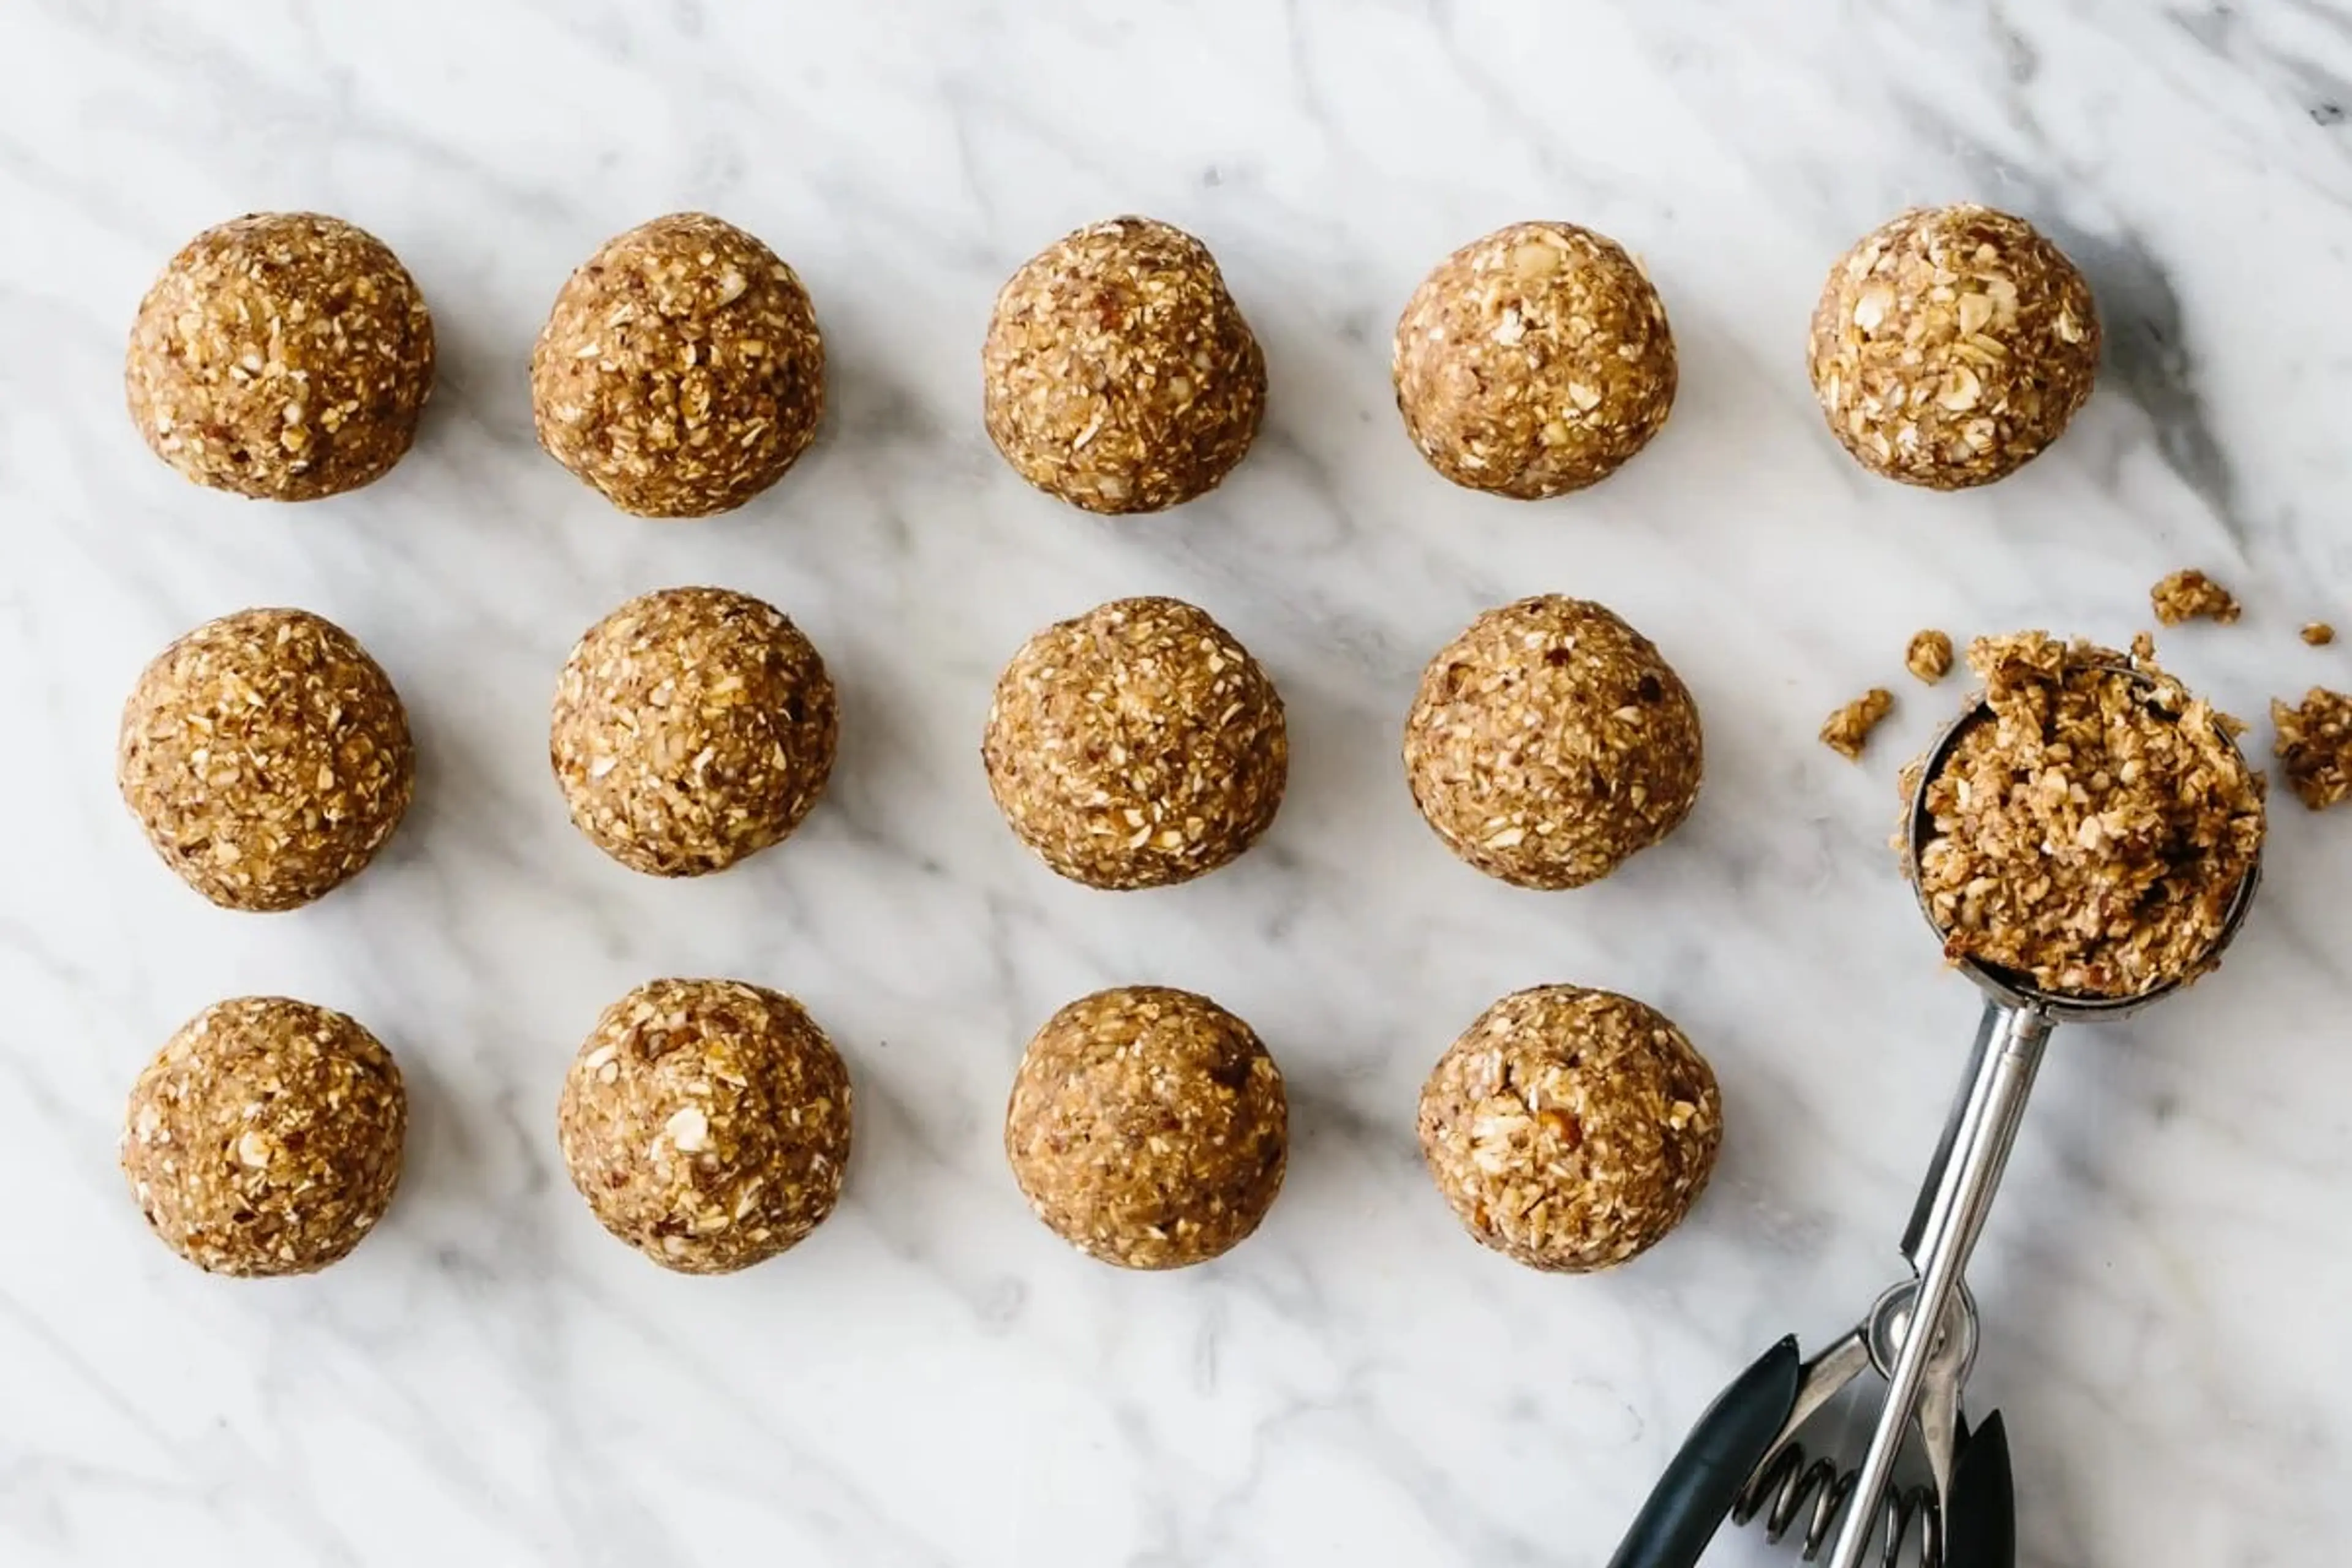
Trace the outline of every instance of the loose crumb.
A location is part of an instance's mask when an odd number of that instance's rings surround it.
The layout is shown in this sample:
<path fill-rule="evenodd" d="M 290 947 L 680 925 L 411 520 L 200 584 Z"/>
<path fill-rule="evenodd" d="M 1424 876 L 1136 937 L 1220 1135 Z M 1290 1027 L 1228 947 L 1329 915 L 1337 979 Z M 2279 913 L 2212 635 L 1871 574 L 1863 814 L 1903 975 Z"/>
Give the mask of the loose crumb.
<path fill-rule="evenodd" d="M 2130 645 L 2131 661 L 2137 665 L 2151 665 L 2156 657 L 2156 647 L 2153 635 L 2144 630 L 2135 634 Z"/>
<path fill-rule="evenodd" d="M 2309 646 L 2321 647 L 2332 644 L 2336 639 L 2336 631 L 2331 624 L 2324 622 L 2311 622 L 2303 627 L 2300 634 L 2302 640 Z"/>
<path fill-rule="evenodd" d="M 1859 761 L 1872 731 L 1889 715 L 1894 706 L 1893 692 L 1882 688 L 1874 688 L 1832 712 L 1822 727 L 1819 737 L 1822 742 L 1851 761 Z"/>
<path fill-rule="evenodd" d="M 1985 679 L 1988 713 L 1960 736 L 1926 791 L 1935 835 L 1920 854 L 1919 885 L 1950 957 L 2021 973 L 2049 991 L 2122 999 L 2192 980 L 2211 967 L 2230 909 L 2259 854 L 2265 826 L 2262 782 L 2232 743 L 2236 724 L 2144 659 L 2129 667 L 2113 651 L 2032 632 L 1976 641 L 1969 663 Z"/>
<path fill-rule="evenodd" d="M 2316 812 L 2352 798 L 2352 697 L 2314 686 L 2297 708 L 2274 699 L 2270 709 L 2276 731 L 2273 753 L 2281 762 L 2287 782 L 2306 807 Z"/>
<path fill-rule="evenodd" d="M 2207 618 L 2220 624 L 2235 623 L 2241 616 L 2241 606 L 2230 592 L 2201 572 L 2191 568 L 2171 573 L 2150 589 L 2151 603 L 2159 623 L 2171 626 L 2194 618 Z"/>
<path fill-rule="evenodd" d="M 1951 669 L 1954 660 L 1954 648 L 1951 637 L 1941 630 L 1930 628 L 1918 631 L 1909 642 L 1905 658 L 1906 668 L 1920 681 L 1932 685 L 1944 678 Z"/>

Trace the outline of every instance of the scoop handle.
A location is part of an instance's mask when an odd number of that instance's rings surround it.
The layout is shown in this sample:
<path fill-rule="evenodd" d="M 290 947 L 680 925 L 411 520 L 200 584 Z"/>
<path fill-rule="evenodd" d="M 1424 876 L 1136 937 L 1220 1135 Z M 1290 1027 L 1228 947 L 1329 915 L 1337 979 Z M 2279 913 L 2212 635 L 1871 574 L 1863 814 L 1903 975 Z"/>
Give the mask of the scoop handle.
<path fill-rule="evenodd" d="M 1607 1568 L 1694 1568 L 1758 1465 L 1762 1461 L 1798 1401 L 1801 1372 L 1799 1344 L 1793 1335 L 1782 1338 L 1729 1385 L 1703 1414 L 1667 1468 L 1609 1563 Z"/>

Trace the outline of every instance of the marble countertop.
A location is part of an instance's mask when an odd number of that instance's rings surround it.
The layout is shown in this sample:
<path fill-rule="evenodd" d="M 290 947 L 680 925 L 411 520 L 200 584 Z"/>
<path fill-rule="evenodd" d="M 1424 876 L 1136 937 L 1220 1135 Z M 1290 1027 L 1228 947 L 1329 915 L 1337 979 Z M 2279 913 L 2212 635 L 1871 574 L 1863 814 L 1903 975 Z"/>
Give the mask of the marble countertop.
<path fill-rule="evenodd" d="M 2351 621 L 2352 15 L 2340 2 L 1754 5 L 1680 0 L 772 5 L 715 0 L 419 0 L 397 5 L 13 0 L 0 10 L 0 1562 L 189 1564 L 1597 1564 L 1705 1401 L 1774 1336 L 1835 1332 L 1902 1268 L 1894 1245 L 1961 1066 L 1977 1002 L 1943 970 L 1885 850 L 1895 766 L 1956 700 L 1901 676 L 1915 627 L 2130 636 L 2161 573 L 2200 563 L 2239 589 L 2246 620 L 2167 637 L 2169 661 L 2234 710 L 2352 676 L 2352 651 L 2302 647 L 2305 619 Z M 1987 1324 L 1971 1403 L 2009 1413 L 2028 1564 L 2236 1568 L 2339 1561 L 2352 1526 L 2352 820 L 2280 806 L 2262 901 L 2225 971 L 2139 1022 L 2060 1036 L 1972 1276 Z M 443 375 L 418 450 L 372 489 L 282 510 L 197 491 L 144 454 L 122 410 L 119 363 L 134 301 L 187 236 L 243 210 L 303 205 L 352 217 L 400 252 L 435 310 Z M 1100 896 L 1049 876 L 998 823 L 975 754 L 994 671 L 1037 625 L 1139 591 L 1204 604 L 1272 667 L 1293 714 L 1293 789 L 1269 840 L 1229 871 L 1160 894 Z M 771 495 L 725 521 L 663 526 L 622 518 L 534 449 L 527 350 L 564 273 L 610 232 L 689 205 L 742 223 L 802 269 L 829 335 L 833 402 L 820 447 Z M 376 868 L 310 910 L 268 919 L 215 912 L 156 865 L 111 789 L 112 726 L 140 665 L 194 622 L 251 604 L 301 604 L 352 628 L 406 694 L 423 755 L 417 808 Z M 859 1141 L 842 1211 L 788 1258 L 725 1280 L 667 1277 L 604 1237 L 563 1179 L 551 1132 L 562 1070 L 601 1005 L 640 979 L 679 972 L 757 978 L 805 997 L 854 1064 Z M 1411 1134 L 1416 1087 L 1443 1046 L 1501 992 L 1559 979 L 1631 991 L 1675 1016 L 1720 1072 L 1729 1131 L 1717 1183 L 1683 1233 L 1614 1275 L 1541 1278 L 1471 1244 L 1431 1190 Z M 1690 825 L 1607 883 L 1570 895 L 1517 892 L 1457 865 L 1413 816 L 1395 750 L 1420 664 L 1481 606 L 1546 589 L 1605 600 L 1664 645 L 1706 713 L 1710 779 Z M 669 885 L 621 870 L 569 828 L 545 765 L 545 702 L 572 639 L 634 592 L 703 581 L 768 596 L 811 630 L 844 689 L 844 749 L 829 798 L 792 844 L 723 877 Z M 1171 516 L 1106 523 L 1033 493 L 991 451 L 978 423 L 977 346 L 997 283 L 1053 237 L 1127 210 L 1204 236 L 1266 346 L 1274 391 L 1265 438 L 1221 491 Z M 1990 490 L 1938 497 L 1869 479 L 1820 429 L 1800 349 L 1822 273 L 1849 240 L 1907 204 L 1968 197 L 2030 214 L 2092 273 L 2111 339 L 2103 388 L 2052 454 Z M 1214 1267 L 1136 1278 L 1084 1260 L 1029 1217 L 1002 1163 L 999 1117 L 1021 1042 L 1063 1000 L 1129 980 L 1201 988 L 1255 1023 L 1288 1074 L 1297 1133 L 1289 1185 L 1260 1236 Z M 307 1281 L 211 1280 L 147 1237 L 113 1163 L 122 1098 L 141 1062 L 203 1004 L 262 990 L 348 1009 L 400 1054 L 415 1097 L 408 1178 L 388 1221 L 347 1264 Z M 1684 384 L 1664 436 L 1598 490 L 1532 507 L 1471 496 L 1424 468 L 1389 405 L 1388 331 L 1412 285 L 1454 245 L 1532 216 L 1589 223 L 1643 254 L 1675 321 Z M 1862 767 L 1813 742 L 1831 706 L 1883 682 L 1902 706 Z M 1787 1562 L 1742 1531 L 1709 1562 Z"/>

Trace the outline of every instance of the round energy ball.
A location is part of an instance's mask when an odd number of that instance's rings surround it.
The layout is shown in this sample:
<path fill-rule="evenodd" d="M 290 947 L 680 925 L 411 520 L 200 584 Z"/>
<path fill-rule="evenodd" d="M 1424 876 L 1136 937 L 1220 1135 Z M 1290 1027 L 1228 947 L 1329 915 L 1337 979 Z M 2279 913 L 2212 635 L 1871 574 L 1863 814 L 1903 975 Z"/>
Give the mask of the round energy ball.
<path fill-rule="evenodd" d="M 1101 889 L 1129 889 L 1178 884 L 1226 865 L 1250 847 L 1273 822 L 1286 790 L 1288 755 L 1283 704 L 1266 672 L 1234 638 L 1202 610 L 1170 597 L 1117 600 L 1033 636 L 1009 663 L 995 687 L 982 751 L 990 785 L 1005 820 L 1018 837 L 1060 875 Z"/>
<path fill-rule="evenodd" d="M 250 215 L 203 232 L 172 259 L 141 302 L 131 335 L 124 373 L 130 411 L 142 437 L 159 458 L 195 483 L 257 499 L 304 501 L 358 489 L 384 475 L 410 448 L 434 380 L 435 343 L 431 318 L 415 284 L 391 250 L 373 236 L 331 216 L 294 213 Z"/>
<path fill-rule="evenodd" d="M 1179 229 L 1147 218 L 1121 217 L 1082 228 L 1045 249 L 1016 270 L 998 296 L 983 348 L 984 417 L 989 434 L 1007 461 L 1031 484 L 1087 510 L 1109 514 L 1157 511 L 1195 498 L 1216 487 L 1246 454 L 1262 423 L 1267 384 L 1263 353 L 1206 247 Z"/>
<path fill-rule="evenodd" d="M 1640 1001 L 1601 991 L 1553 984 L 1516 993 L 1493 1005 L 1441 1058 L 1422 1092 L 1417 1128 L 1424 1159 L 1439 1190 L 1475 1238 L 1527 1266 L 1551 1271 L 1589 1272 L 1622 1264 L 1659 1242 L 1684 1219 L 1711 1176 L 1722 1136 L 1722 1103 L 1711 1068 L 1671 1021 Z"/>
<path fill-rule="evenodd" d="M 1942 490 L 1985 484 L 2013 472 L 2055 440 L 2091 393 L 2099 362 L 2101 331 L 2089 285 L 2069 258 L 2024 220 L 1977 205 L 1908 211 L 1866 236 L 1832 267 L 1811 321 L 1808 367 L 1830 429 L 1863 467 L 1891 479 Z"/>
<path fill-rule="evenodd" d="M 851 1146 L 852 1090 L 846 1067 L 826 1037 L 797 1001 L 772 990 L 732 980 L 663 979 L 637 987 L 604 1010 L 568 1072 L 558 1108 L 559 1141 L 572 1180 L 604 1229 L 666 1268 L 688 1274 L 730 1273 L 771 1258 L 799 1243 L 831 1214 L 841 1193 Z"/>
<path fill-rule="evenodd" d="M 824 352 L 811 299 L 794 271 L 756 237 L 712 216 L 686 212 L 657 218 L 608 240 L 564 283 L 533 350 L 530 385 L 540 443 L 552 457 L 624 511 L 652 518 L 697 518 L 738 509 L 781 479 L 814 440 L 823 408 Z"/>
<path fill-rule="evenodd" d="M 188 885 L 222 908 L 255 911 L 288 910 L 317 899 L 365 868 L 393 835 L 413 798 L 415 760 L 404 710 L 386 674 L 347 632 L 314 614 L 296 609 L 256 608 L 209 622 L 174 642 L 145 668 L 125 705 L 119 730 L 117 773 L 121 794 L 163 860 Z"/>
<path fill-rule="evenodd" d="M 1436 471 L 1459 485 L 1523 500 L 1546 499 L 1591 486 L 1617 469 L 1654 437 L 1669 416 L 1678 381 L 1675 347 L 1660 296 L 1632 257 L 1613 240 L 1572 225 L 1542 222 L 1511 225 L 1455 252 L 1431 272 L 1410 299 L 1396 327 L 1392 367 L 1398 406 L 1412 440 Z"/>
<path fill-rule="evenodd" d="M 401 1176 L 407 1111 L 403 1080 L 392 1056 L 366 1029 L 341 1013 L 283 997 L 248 997 L 216 1003 L 179 1029 L 140 1075 L 129 1100 L 120 1159 L 137 1203 L 154 1232 L 179 1255 L 211 1273 L 246 1277 L 299 1274 L 319 1270 L 346 1256 L 383 1216 Z"/>
<path fill-rule="evenodd" d="M 1206 1261 L 1229 1250 L 1256 1230 L 1280 1189 L 1286 1163 L 1287 1116 L 1283 1079 L 1272 1058 L 1247 1025 L 1204 996 L 1171 988 L 1145 986 L 1103 990 L 1057 1011 L 1028 1044 L 1015 1079 L 1007 1112 L 1005 1148 L 1014 1176 L 1038 1218 L 1065 1240 L 1101 1261 L 1137 1269 L 1173 1268 Z"/>
<path fill-rule="evenodd" d="M 1527 598 L 1483 614 L 1426 666 L 1404 729 L 1403 757 L 1413 796 L 1429 825 L 1466 863 L 1522 887 L 1559 890 L 1596 881 L 1684 821 L 1697 797 L 1703 769 L 1701 721 L 1691 694 L 1654 645 L 1602 605 L 1557 595 Z"/>
<path fill-rule="evenodd" d="M 685 876 L 718 871 L 790 836 L 820 797 L 835 760 L 839 721 L 835 689 L 815 647 L 782 612 L 750 595 L 718 588 L 684 587 L 654 592 L 626 603 L 591 628 L 574 647 L 562 673 L 551 712 L 551 760 L 575 826 L 614 859 L 647 875 Z"/>

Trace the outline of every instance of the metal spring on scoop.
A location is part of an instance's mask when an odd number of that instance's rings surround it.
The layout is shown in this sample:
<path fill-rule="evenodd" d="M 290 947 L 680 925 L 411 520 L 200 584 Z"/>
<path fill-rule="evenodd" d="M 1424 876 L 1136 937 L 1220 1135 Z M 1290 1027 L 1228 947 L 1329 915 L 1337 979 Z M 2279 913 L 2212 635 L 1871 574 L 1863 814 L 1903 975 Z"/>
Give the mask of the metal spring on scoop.
<path fill-rule="evenodd" d="M 1784 1445 L 1746 1486 L 1730 1513 L 1734 1524 L 1744 1526 L 1761 1514 L 1768 1542 L 1778 1545 L 1802 1514 L 1808 1514 L 1801 1539 L 1801 1560 L 1814 1563 L 1831 1543 L 1832 1534 L 1857 1483 L 1859 1469 L 1841 1469 L 1826 1457 L 1809 1460 L 1802 1447 L 1791 1441 Z M 1886 1568 L 1897 1568 L 1905 1541 L 1916 1522 L 1918 1527 L 1918 1568 L 1942 1568 L 1941 1514 L 1931 1487 L 1891 1487 L 1882 1506 L 1880 1563 Z"/>

